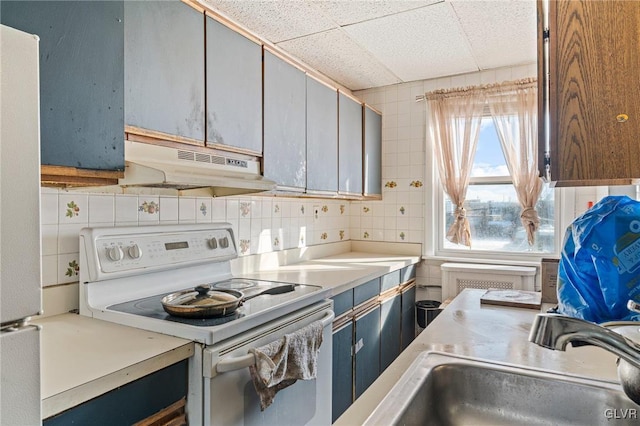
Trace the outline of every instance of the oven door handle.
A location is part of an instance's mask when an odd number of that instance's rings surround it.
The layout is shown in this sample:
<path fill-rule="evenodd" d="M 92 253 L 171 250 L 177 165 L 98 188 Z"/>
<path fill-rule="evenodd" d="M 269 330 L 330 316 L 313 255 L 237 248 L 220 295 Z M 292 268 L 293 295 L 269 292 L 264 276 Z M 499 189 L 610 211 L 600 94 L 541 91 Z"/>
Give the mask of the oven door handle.
<path fill-rule="evenodd" d="M 215 369 L 216 373 L 221 373 L 233 371 L 242 369 L 250 366 L 255 364 L 255 358 L 253 354 L 249 353 L 243 356 L 228 358 L 222 360 L 216 364 Z M 321 320 L 323 328 L 324 328 L 331 324 L 335 316 L 333 311 L 329 311 L 325 315 Z"/>

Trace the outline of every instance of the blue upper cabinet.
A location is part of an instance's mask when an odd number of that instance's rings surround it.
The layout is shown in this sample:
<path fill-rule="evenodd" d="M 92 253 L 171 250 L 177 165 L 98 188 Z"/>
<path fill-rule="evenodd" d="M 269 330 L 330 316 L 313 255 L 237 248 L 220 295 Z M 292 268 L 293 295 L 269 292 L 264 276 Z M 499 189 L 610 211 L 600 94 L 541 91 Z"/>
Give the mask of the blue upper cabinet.
<path fill-rule="evenodd" d="M 381 161 L 381 149 L 382 119 L 381 114 L 373 109 L 369 105 L 364 105 L 364 156 L 363 158 L 364 196 L 374 198 L 381 198 L 382 194 Z"/>
<path fill-rule="evenodd" d="M 339 93 L 339 138 L 338 142 L 339 150 L 339 193 L 348 196 L 361 196 L 363 192 L 363 177 L 362 173 L 363 149 L 363 139 L 362 119 L 363 111 L 361 103 L 343 93 Z"/>
<path fill-rule="evenodd" d="M 206 144 L 215 148 L 228 149 L 262 155 L 262 46 L 225 26 L 211 17 L 206 17 L 206 71 L 207 133 Z"/>
<path fill-rule="evenodd" d="M 124 58 L 124 6 L 122 1 L 6 1 L 0 2 L 0 16 L 2 24 L 40 36 L 40 79 L 41 161 L 43 165 L 58 166 L 105 171 L 124 171 Z M 71 173 L 76 178 L 83 175 L 80 171 Z M 43 181 L 45 177 L 47 168 L 43 166 Z M 66 181 L 60 176 L 60 182 Z M 51 177 L 52 182 L 58 178 Z"/>
<path fill-rule="evenodd" d="M 125 118 L 127 132 L 169 140 L 203 145 L 205 138 L 205 81 L 204 14 L 177 0 L 171 1 L 125 1 Z"/>
<path fill-rule="evenodd" d="M 279 189 L 303 192 L 306 186 L 306 79 L 303 71 L 265 49 L 264 57 L 264 176 L 275 181 L 278 185 Z"/>
<path fill-rule="evenodd" d="M 335 195 L 338 190 L 338 100 L 337 90 L 326 85 L 307 75 L 306 81 L 307 87 L 306 109 L 307 119 L 306 135 L 307 157 L 307 192 L 320 195 L 324 193 Z"/>

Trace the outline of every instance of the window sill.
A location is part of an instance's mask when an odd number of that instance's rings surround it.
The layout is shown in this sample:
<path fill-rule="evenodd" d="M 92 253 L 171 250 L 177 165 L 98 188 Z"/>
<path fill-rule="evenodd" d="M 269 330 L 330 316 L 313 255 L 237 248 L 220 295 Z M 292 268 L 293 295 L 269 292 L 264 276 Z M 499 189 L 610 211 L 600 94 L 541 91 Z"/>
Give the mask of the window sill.
<path fill-rule="evenodd" d="M 523 257 L 513 256 L 515 257 L 506 258 L 496 254 L 489 254 L 485 257 L 479 256 L 466 256 L 462 257 L 453 255 L 422 255 L 422 260 L 443 262 L 468 263 L 491 264 L 511 266 L 525 266 L 540 267 L 542 258 L 558 258 L 557 255 L 549 253 L 550 254 L 545 254 L 527 255 L 528 259 L 524 261 Z"/>

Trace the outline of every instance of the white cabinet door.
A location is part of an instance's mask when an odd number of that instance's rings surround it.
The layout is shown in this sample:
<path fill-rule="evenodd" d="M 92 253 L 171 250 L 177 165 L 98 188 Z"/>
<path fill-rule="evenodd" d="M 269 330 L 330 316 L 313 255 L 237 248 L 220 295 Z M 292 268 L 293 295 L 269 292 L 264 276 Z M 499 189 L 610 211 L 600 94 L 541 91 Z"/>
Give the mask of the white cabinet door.
<path fill-rule="evenodd" d="M 34 315 L 41 311 L 40 222 L 40 158 L 38 37 L 1 25 L 0 41 L 1 60 L 0 115 L 1 119 L 0 186 L 0 322 L 4 323 Z"/>
<path fill-rule="evenodd" d="M 40 330 L 34 326 L 28 326 L 17 331 L 7 332 L 0 332 L 0 375 L 1 379 L 0 394 L 0 425 L 36 425 L 41 423 L 40 365 Z"/>

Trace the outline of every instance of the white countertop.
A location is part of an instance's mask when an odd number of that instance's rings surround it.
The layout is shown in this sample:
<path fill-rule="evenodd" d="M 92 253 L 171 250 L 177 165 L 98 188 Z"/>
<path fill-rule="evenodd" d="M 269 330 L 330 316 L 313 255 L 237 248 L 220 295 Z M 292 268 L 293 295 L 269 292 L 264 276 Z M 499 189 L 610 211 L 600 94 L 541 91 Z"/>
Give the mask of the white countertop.
<path fill-rule="evenodd" d="M 602 349 L 595 347 L 569 347 L 566 352 L 548 350 L 529 342 L 528 335 L 537 310 L 486 305 L 480 305 L 480 297 L 486 290 L 466 290 L 458 296 L 436 318 L 399 356 L 365 392 L 333 425 L 361 425 L 421 352 L 431 350 L 502 362 L 567 373 L 617 382 L 616 356 Z"/>
<path fill-rule="evenodd" d="M 194 352 L 194 345 L 191 341 L 120 325 L 74 314 L 63 314 L 55 316 L 37 319 L 31 322 L 41 327 L 41 381 L 42 413 L 44 419 L 96 397 L 125 384 L 192 356 Z"/>
<path fill-rule="evenodd" d="M 388 255 L 365 252 L 349 252 L 335 255 L 265 270 L 249 273 L 243 273 L 241 277 L 255 279 L 322 286 L 331 289 L 331 295 L 335 295 L 380 276 L 419 262 L 421 256 L 401 255 Z"/>

